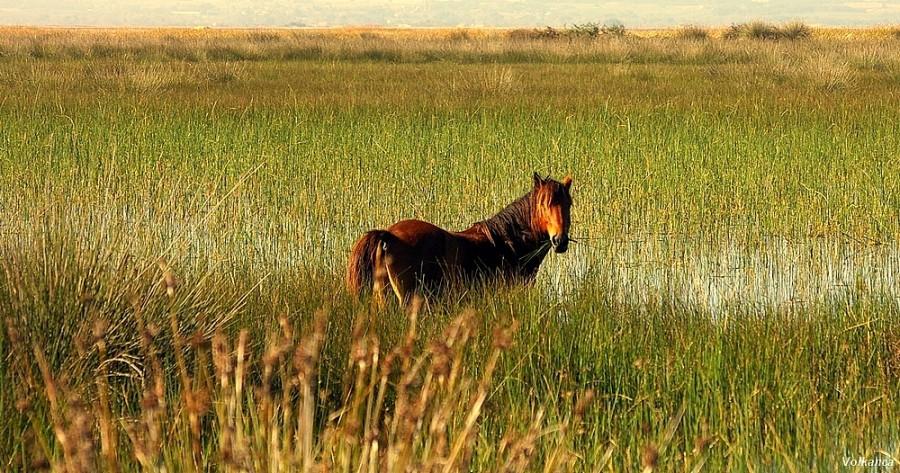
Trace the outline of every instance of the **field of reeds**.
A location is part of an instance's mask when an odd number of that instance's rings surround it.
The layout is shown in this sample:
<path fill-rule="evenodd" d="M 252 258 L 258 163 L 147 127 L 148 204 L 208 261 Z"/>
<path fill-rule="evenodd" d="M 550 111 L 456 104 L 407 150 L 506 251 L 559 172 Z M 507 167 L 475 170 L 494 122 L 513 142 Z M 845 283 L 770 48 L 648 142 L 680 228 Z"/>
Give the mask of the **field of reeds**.
<path fill-rule="evenodd" d="M 4 28 L 0 34 L 0 471 L 832 471 L 900 460 L 900 75 L 900 36 L 893 29 L 833 30 L 756 23 L 728 28 L 637 32 L 596 26 L 549 30 L 117 30 Z M 565 255 L 549 255 L 533 287 L 474 290 L 422 306 L 413 317 L 394 305 L 380 311 L 347 295 L 341 283 L 349 247 L 360 234 L 404 218 L 420 218 L 456 230 L 489 216 L 528 190 L 534 173 L 573 176 L 573 247 Z"/>

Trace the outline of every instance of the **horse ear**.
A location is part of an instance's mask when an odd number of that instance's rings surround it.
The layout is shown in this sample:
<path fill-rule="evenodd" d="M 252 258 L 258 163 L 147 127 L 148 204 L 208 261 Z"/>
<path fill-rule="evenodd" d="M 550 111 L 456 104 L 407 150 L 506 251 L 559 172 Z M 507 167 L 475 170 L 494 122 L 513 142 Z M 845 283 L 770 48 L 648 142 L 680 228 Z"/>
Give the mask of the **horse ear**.
<path fill-rule="evenodd" d="M 543 183 L 544 182 L 540 175 L 536 172 L 533 175 L 534 188 L 535 187 L 536 188 L 540 187 Z"/>
<path fill-rule="evenodd" d="M 567 191 L 570 190 L 572 184 L 572 180 L 571 176 L 567 175 L 561 182 L 564 187 L 565 187 Z"/>

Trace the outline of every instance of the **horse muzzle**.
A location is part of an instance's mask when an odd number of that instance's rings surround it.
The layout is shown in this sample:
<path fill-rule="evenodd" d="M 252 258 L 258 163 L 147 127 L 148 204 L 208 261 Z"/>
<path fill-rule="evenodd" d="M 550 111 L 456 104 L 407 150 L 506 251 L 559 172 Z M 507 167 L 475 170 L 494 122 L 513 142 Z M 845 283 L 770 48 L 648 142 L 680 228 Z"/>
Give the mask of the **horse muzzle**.
<path fill-rule="evenodd" d="M 553 249 L 555 253 L 564 253 L 568 250 L 569 239 L 567 235 L 555 235 L 550 238 L 550 242 Z"/>

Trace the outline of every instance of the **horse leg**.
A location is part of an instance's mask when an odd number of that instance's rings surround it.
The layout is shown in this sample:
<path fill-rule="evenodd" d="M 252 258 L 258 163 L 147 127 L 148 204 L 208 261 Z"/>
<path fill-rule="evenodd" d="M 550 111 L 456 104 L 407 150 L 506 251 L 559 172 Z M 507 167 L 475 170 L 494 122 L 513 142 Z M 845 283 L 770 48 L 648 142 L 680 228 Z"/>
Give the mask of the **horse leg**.
<path fill-rule="evenodd" d="M 409 264 L 408 258 L 403 258 L 387 250 L 384 256 L 384 267 L 391 287 L 401 306 L 407 305 L 411 300 L 416 290 L 417 285 L 416 274 L 413 265 Z"/>
<path fill-rule="evenodd" d="M 406 305 L 415 291 L 416 284 L 415 275 L 409 266 L 405 267 L 396 264 L 388 263 L 386 266 L 387 272 L 391 286 L 401 306 Z"/>

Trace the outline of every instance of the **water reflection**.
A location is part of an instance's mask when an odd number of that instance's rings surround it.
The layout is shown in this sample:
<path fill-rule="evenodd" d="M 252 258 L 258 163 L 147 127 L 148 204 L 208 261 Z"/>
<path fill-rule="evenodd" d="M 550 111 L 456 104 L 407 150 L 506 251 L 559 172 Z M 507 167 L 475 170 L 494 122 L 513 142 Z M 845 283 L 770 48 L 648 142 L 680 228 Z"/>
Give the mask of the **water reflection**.
<path fill-rule="evenodd" d="M 670 301 L 694 305 L 714 313 L 731 306 L 747 308 L 777 308 L 864 296 L 878 296 L 900 305 L 900 245 L 865 245 L 825 239 L 792 240 L 780 237 L 772 237 L 749 244 L 707 242 L 688 239 L 652 238 L 624 238 L 608 241 L 591 240 L 582 244 L 563 258 L 549 258 L 541 283 L 557 297 L 566 298 L 590 285 L 606 291 L 620 301 L 643 304 Z"/>

